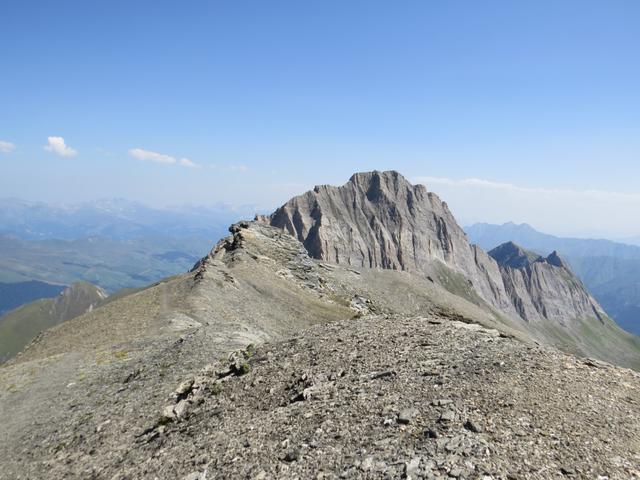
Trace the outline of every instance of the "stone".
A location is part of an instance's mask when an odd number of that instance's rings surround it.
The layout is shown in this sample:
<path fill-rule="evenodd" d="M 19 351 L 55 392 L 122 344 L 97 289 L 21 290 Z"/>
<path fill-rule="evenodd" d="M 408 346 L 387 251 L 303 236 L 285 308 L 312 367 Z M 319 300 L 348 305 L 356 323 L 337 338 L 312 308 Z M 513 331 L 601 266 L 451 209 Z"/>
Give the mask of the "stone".
<path fill-rule="evenodd" d="M 405 425 L 409 424 L 417 414 L 417 411 L 414 409 L 404 409 L 399 412 L 397 419 L 398 424 L 403 424 Z"/>
<path fill-rule="evenodd" d="M 406 462 L 404 468 L 404 474 L 405 478 L 410 479 L 416 478 L 420 466 L 421 458 L 419 457 L 413 457 L 410 461 Z"/>
<path fill-rule="evenodd" d="M 295 449 L 288 451 L 285 455 L 283 460 L 286 462 L 293 462 L 297 461 L 300 457 L 300 451 L 296 449 Z"/>
<path fill-rule="evenodd" d="M 373 457 L 369 456 L 364 459 L 360 465 L 361 470 L 366 472 L 371 471 L 374 467 L 374 461 Z"/>
<path fill-rule="evenodd" d="M 191 390 L 194 383 L 194 380 L 195 379 L 191 378 L 184 381 L 179 385 L 175 391 L 175 394 L 179 397 L 183 396 L 189 393 Z"/>
<path fill-rule="evenodd" d="M 439 435 L 438 436 L 438 432 L 435 429 L 429 428 L 425 431 L 425 436 L 428 438 L 433 439 L 437 439 Z"/>
<path fill-rule="evenodd" d="M 448 476 L 454 478 L 458 478 L 462 476 L 463 474 L 462 470 L 456 466 L 449 471 Z"/>
<path fill-rule="evenodd" d="M 464 428 L 472 432 L 477 433 L 481 433 L 483 430 L 481 426 L 476 422 L 470 419 L 468 419 L 464 424 Z"/>
<path fill-rule="evenodd" d="M 455 421 L 456 415 L 455 411 L 451 410 L 446 410 L 440 414 L 439 420 L 440 422 L 444 422 L 446 423 Z"/>
<path fill-rule="evenodd" d="M 163 409 L 162 416 L 163 418 L 168 420 L 172 420 L 176 418 L 176 415 L 174 409 L 174 405 L 168 405 Z"/>
<path fill-rule="evenodd" d="M 206 480 L 207 478 L 207 471 L 203 471 L 205 472 L 193 472 L 185 476 L 182 480 Z"/>
<path fill-rule="evenodd" d="M 181 418 L 185 416 L 188 410 L 189 406 L 189 402 L 186 400 L 182 400 L 177 403 L 177 405 L 173 408 L 176 417 Z"/>

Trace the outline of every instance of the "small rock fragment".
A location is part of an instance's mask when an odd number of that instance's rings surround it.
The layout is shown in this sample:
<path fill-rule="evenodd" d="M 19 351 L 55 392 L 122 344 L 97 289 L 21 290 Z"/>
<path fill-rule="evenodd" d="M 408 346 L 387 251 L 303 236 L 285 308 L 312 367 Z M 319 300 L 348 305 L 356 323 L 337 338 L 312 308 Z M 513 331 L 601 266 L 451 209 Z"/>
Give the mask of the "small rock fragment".
<path fill-rule="evenodd" d="M 413 457 L 410 461 L 405 463 L 404 472 L 405 478 L 409 479 L 416 478 L 420 464 L 421 458 L 419 457 Z"/>
<path fill-rule="evenodd" d="M 182 480 L 206 480 L 207 476 L 207 472 L 206 470 L 203 472 L 193 472 L 185 476 Z"/>
<path fill-rule="evenodd" d="M 361 464 L 360 467 L 361 470 L 366 472 L 372 470 L 374 466 L 374 461 L 373 457 L 369 456 L 364 459 Z"/>
<path fill-rule="evenodd" d="M 189 404 L 187 400 L 181 400 L 174 408 L 173 410 L 177 418 L 181 418 L 185 416 L 186 415 Z"/>
<path fill-rule="evenodd" d="M 483 430 L 481 426 L 477 423 L 475 422 L 470 419 L 468 419 L 464 424 L 464 428 L 474 433 L 481 433 Z"/>
<path fill-rule="evenodd" d="M 440 416 L 439 421 L 442 422 L 452 422 L 455 420 L 456 416 L 455 412 L 452 410 L 445 410 Z"/>
<path fill-rule="evenodd" d="M 176 396 L 183 396 L 189 393 L 191 390 L 194 383 L 194 380 L 195 379 L 191 378 L 184 381 L 179 385 L 175 391 Z"/>
<path fill-rule="evenodd" d="M 290 463 L 298 460 L 300 456 L 300 452 L 298 450 L 294 449 L 295 450 L 291 450 L 284 456 L 284 461 Z"/>
<path fill-rule="evenodd" d="M 410 423 L 417 414 L 417 411 L 414 409 L 404 409 L 399 412 L 397 419 L 398 424 L 403 424 L 405 425 Z"/>

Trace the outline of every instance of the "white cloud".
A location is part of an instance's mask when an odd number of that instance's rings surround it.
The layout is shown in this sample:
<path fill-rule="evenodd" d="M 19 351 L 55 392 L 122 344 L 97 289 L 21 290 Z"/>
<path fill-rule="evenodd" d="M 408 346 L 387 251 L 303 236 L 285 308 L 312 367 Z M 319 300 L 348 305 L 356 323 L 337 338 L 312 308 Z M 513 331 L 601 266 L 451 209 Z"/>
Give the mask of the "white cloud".
<path fill-rule="evenodd" d="M 150 161 L 158 163 L 171 164 L 176 164 L 176 159 L 170 156 L 138 148 L 128 150 L 131 156 L 140 160 Z"/>
<path fill-rule="evenodd" d="M 459 222 L 463 224 L 478 222 L 503 223 L 508 221 L 525 222 L 550 233 L 565 235 L 598 236 L 613 238 L 640 233 L 640 226 L 636 223 L 637 213 L 640 209 L 640 193 L 593 190 L 579 190 L 521 186 L 507 183 L 475 178 L 457 179 L 434 177 L 416 177 L 413 181 L 426 184 L 428 189 L 437 193 L 448 203 Z"/>
<path fill-rule="evenodd" d="M 15 148 L 14 144 L 7 141 L 4 141 L 0 140 L 0 153 L 8 154 L 12 152 Z"/>
<path fill-rule="evenodd" d="M 71 157 L 77 155 L 77 151 L 65 144 L 65 141 L 63 137 L 51 136 L 48 139 L 48 144 L 44 146 L 45 150 L 56 154 L 60 156 L 67 157 Z"/>
<path fill-rule="evenodd" d="M 134 148 L 129 150 L 128 154 L 137 159 L 147 161 L 164 164 L 173 164 L 191 168 L 199 166 L 192 161 L 186 158 L 177 159 L 169 155 L 159 153 L 138 148 Z"/>
<path fill-rule="evenodd" d="M 190 160 L 186 158 L 181 158 L 178 163 L 182 166 L 192 168 L 197 167 L 197 164 Z"/>

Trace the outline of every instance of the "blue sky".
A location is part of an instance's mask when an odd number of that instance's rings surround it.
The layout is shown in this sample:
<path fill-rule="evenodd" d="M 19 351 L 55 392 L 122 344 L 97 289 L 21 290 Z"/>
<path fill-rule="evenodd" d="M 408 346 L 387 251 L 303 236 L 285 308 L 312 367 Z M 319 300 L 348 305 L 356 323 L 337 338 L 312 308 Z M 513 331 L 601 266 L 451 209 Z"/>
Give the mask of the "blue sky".
<path fill-rule="evenodd" d="M 266 210 L 318 183 L 343 183 L 355 170 L 394 169 L 442 194 L 463 223 L 474 221 L 526 221 L 554 233 L 619 236 L 640 234 L 637 212 L 640 207 L 640 3 L 633 1 L 404 1 L 243 2 L 39 1 L 4 2 L 0 10 L 0 197 L 70 202 L 105 197 L 125 197 L 156 205 L 188 203 L 255 204 Z M 612 219 L 595 217 L 616 208 Z"/>

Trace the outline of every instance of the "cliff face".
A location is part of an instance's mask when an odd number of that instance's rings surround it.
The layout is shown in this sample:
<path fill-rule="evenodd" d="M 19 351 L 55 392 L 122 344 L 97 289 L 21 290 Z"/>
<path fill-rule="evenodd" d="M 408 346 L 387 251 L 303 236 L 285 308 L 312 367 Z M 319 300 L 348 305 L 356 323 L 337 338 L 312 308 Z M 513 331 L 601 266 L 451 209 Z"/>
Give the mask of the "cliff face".
<path fill-rule="evenodd" d="M 412 272 L 425 272 L 434 261 L 439 261 L 465 276 L 483 299 L 499 309 L 512 311 L 510 300 L 505 290 L 497 264 L 480 249 L 470 245 L 464 232 L 458 225 L 447 205 L 422 185 L 411 185 L 399 172 L 374 172 L 354 174 L 346 185 L 338 187 L 324 185 L 292 199 L 270 216 L 258 216 L 258 220 L 284 230 L 301 241 L 312 257 L 336 263 L 362 267 L 401 270 Z"/>
<path fill-rule="evenodd" d="M 568 319 L 593 317 L 602 322 L 606 314 L 555 251 L 546 258 L 525 250 L 512 242 L 508 242 L 490 251 L 489 255 L 498 262 L 505 286 L 520 317 L 528 321 L 535 321 L 546 319 L 565 325 Z"/>
<path fill-rule="evenodd" d="M 546 319 L 562 324 L 577 318 L 601 318 L 605 313 L 555 252 L 544 259 L 511 243 L 498 247 L 489 255 L 480 248 L 470 243 L 445 203 L 422 185 L 411 185 L 399 172 L 373 172 L 354 174 L 347 184 L 340 187 L 322 186 L 290 200 L 270 216 L 261 216 L 256 219 L 282 229 L 302 242 L 312 257 L 340 264 L 427 273 L 435 262 L 440 262 L 464 276 L 482 299 L 505 314 L 531 321 Z"/>

